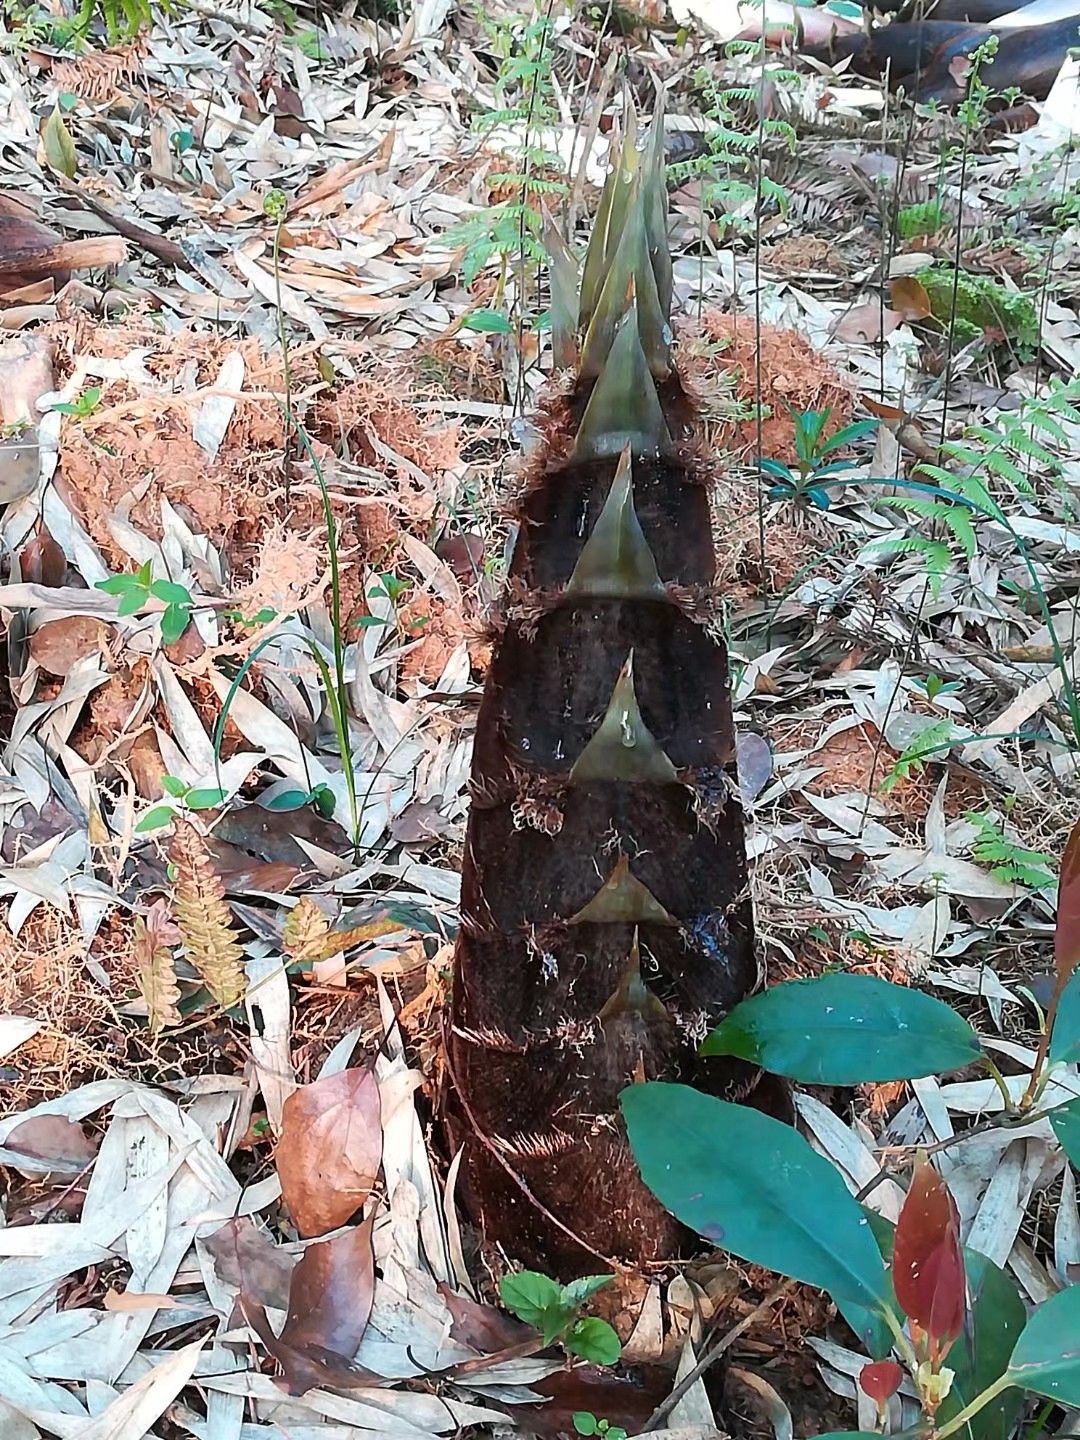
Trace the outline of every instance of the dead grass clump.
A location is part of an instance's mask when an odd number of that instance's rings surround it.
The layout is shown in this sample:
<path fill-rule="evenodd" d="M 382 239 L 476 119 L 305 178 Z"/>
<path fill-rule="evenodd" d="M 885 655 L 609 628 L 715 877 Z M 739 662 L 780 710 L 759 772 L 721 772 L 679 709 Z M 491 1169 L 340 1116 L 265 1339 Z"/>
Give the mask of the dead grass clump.
<path fill-rule="evenodd" d="M 134 987 L 134 973 L 121 922 L 105 924 L 95 941 L 89 963 L 86 944 L 77 924 L 52 907 L 39 906 L 15 935 L 0 921 L 0 1012 L 23 1015 L 43 1023 L 41 1029 L 14 1052 L 7 1063 L 14 1075 L 4 1086 L 4 1109 L 17 1110 L 63 1094 L 89 1080 L 128 1073 L 127 1042 L 116 1007 Z M 100 982 L 103 974 L 111 989 Z"/>

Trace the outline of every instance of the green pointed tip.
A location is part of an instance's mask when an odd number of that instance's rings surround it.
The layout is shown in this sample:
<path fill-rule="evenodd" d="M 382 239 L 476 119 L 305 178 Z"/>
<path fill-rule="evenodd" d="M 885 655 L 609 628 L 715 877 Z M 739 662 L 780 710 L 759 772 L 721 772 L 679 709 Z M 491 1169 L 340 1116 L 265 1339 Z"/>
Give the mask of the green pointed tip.
<path fill-rule="evenodd" d="M 666 1007 L 652 992 L 642 977 L 638 933 L 636 927 L 626 968 L 618 986 L 599 1012 L 601 1027 L 627 1015 L 635 1015 L 645 1020 L 660 1020 L 669 1018 Z"/>
<path fill-rule="evenodd" d="M 668 235 L 668 215 L 666 177 L 666 146 L 664 120 L 666 105 L 666 88 L 662 88 L 659 93 L 652 123 L 646 145 L 642 168 L 642 185 L 648 250 L 656 288 L 659 308 L 666 321 L 670 321 L 673 287 L 673 274 Z"/>
<path fill-rule="evenodd" d="M 624 225 L 588 326 L 582 348 L 580 374 L 585 380 L 599 376 L 610 353 L 617 328 L 627 309 L 630 295 L 635 297 L 640 341 L 651 373 L 657 378 L 664 378 L 670 371 L 671 330 L 667 315 L 661 306 L 647 239 L 646 210 L 648 201 L 639 173 L 631 182 Z"/>
<path fill-rule="evenodd" d="M 605 181 L 582 271 L 579 310 L 580 324 L 586 326 L 590 322 L 615 255 L 625 223 L 631 186 L 639 166 L 639 157 L 636 146 L 637 111 L 630 99 L 624 111 L 624 126 L 621 144 L 617 136 L 613 137 L 610 153 L 617 157 Z"/>
<path fill-rule="evenodd" d="M 589 902 L 567 921 L 572 925 L 588 923 L 624 923 L 635 924 L 648 923 L 677 928 L 678 922 L 664 909 L 647 888 L 630 871 L 629 862 L 625 854 L 620 854 L 611 875 Z"/>
<path fill-rule="evenodd" d="M 570 368 L 578 363 L 577 333 L 578 329 L 578 262 L 563 237 L 549 216 L 545 215 L 544 232 L 544 244 L 549 257 L 550 313 L 554 361 L 557 368 Z"/>
<path fill-rule="evenodd" d="M 659 599 L 667 596 L 634 506 L 630 446 L 622 451 L 609 494 L 578 560 L 565 592 L 568 596 L 619 599 Z"/>
<path fill-rule="evenodd" d="M 656 388 L 640 339 L 636 301 L 631 297 L 629 307 L 617 327 L 606 359 L 583 414 L 572 456 L 573 461 L 589 461 L 618 455 L 628 444 L 634 456 L 669 454 L 673 447 Z"/>
<path fill-rule="evenodd" d="M 633 651 L 631 651 L 617 679 L 603 720 L 571 769 L 569 778 L 573 785 L 597 781 L 618 781 L 632 783 L 670 784 L 679 782 L 676 769 L 643 720 L 636 695 L 633 678 Z"/>

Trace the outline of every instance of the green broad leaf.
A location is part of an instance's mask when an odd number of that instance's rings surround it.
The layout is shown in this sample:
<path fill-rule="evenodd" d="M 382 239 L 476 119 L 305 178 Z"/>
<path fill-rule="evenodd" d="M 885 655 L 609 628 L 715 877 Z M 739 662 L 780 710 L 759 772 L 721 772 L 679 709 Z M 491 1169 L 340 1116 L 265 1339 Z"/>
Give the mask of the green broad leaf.
<path fill-rule="evenodd" d="M 595 1416 L 590 1412 L 575 1412 L 572 1417 L 575 1430 L 578 1435 L 585 1436 L 595 1436 L 601 1433 Z"/>
<path fill-rule="evenodd" d="M 147 591 L 140 585 L 136 585 L 128 588 L 122 593 L 117 608 L 117 616 L 124 617 L 135 614 L 141 610 L 146 603 Z"/>
<path fill-rule="evenodd" d="M 185 803 L 189 809 L 194 810 L 212 809 L 220 805 L 225 797 L 225 791 L 220 788 L 204 788 L 189 790 L 185 797 Z"/>
<path fill-rule="evenodd" d="M 154 581 L 150 587 L 150 593 L 157 599 L 171 605 L 192 605 L 192 596 L 186 587 L 172 581 L 159 579 Z"/>
<path fill-rule="evenodd" d="M 683 1085 L 654 1082 L 627 1088 L 619 1096 L 632 1147 L 646 1185 L 675 1216 L 711 1242 L 748 1261 L 827 1291 L 833 1298 L 879 1311 L 887 1305 L 889 1293 L 882 1257 L 869 1223 L 835 1168 L 790 1127 L 755 1110 L 707 1096 Z"/>
<path fill-rule="evenodd" d="M 757 463 L 760 470 L 764 473 L 792 484 L 796 484 L 796 479 L 792 469 L 782 462 L 767 458 L 759 458 Z"/>
<path fill-rule="evenodd" d="M 1064 1405 L 1080 1407 L 1080 1286 L 1075 1286 L 1058 1293 L 1037 1308 L 1017 1342 L 1007 1372 L 1017 1385 Z"/>
<path fill-rule="evenodd" d="M 609 1323 L 597 1317 L 586 1317 L 576 1322 L 565 1341 L 565 1347 L 569 1352 L 597 1365 L 612 1365 L 617 1362 L 621 1353 L 621 1345 L 617 1333 Z"/>
<path fill-rule="evenodd" d="M 94 587 L 110 595 L 123 595 L 134 589 L 142 589 L 136 576 L 125 574 L 118 574 L 101 581 L 96 582 Z"/>
<path fill-rule="evenodd" d="M 538 1272 L 524 1271 L 502 1277 L 500 1284 L 501 1299 L 510 1311 L 525 1323 L 539 1330 L 547 1344 L 551 1344 L 572 1318 L 563 1306 L 561 1287 L 551 1278 Z"/>
<path fill-rule="evenodd" d="M 953 1388 L 938 1412 L 943 1422 L 953 1416 L 1006 1371 L 1017 1337 L 1025 1325 L 1026 1308 L 1014 1282 L 1006 1273 L 980 1253 L 964 1248 L 963 1254 L 970 1306 L 964 1331 L 949 1352 L 947 1363 L 954 1372 Z M 1009 1440 L 1024 1396 L 1016 1387 L 1010 1387 L 971 1418 L 966 1440 Z M 886 1262 L 891 1262 L 896 1226 L 880 1215 L 867 1210 L 871 1227 Z M 895 1299 L 891 1305 L 900 1324 L 905 1323 Z M 844 1309 L 844 1317 L 852 1324 L 851 1311 Z"/>
<path fill-rule="evenodd" d="M 309 802 L 309 793 L 299 789 L 292 789 L 279 792 L 262 802 L 263 808 L 271 811 L 286 812 L 297 810 Z"/>
<path fill-rule="evenodd" d="M 1054 1132 L 1066 1155 L 1074 1167 L 1080 1170 L 1080 1097 L 1052 1110 L 1049 1117 Z"/>
<path fill-rule="evenodd" d="M 162 827 L 172 821 L 175 813 L 172 807 L 168 805 L 161 805 L 153 808 L 136 824 L 135 829 L 136 833 L 145 833 Z"/>
<path fill-rule="evenodd" d="M 822 456 L 836 449 L 849 444 L 861 438 L 875 433 L 881 422 L 877 420 L 864 420 L 852 423 L 837 431 L 818 447 L 818 455 Z"/>
<path fill-rule="evenodd" d="M 703 1055 L 732 1055 L 762 1066 L 768 1071 L 807 1083 L 845 1085 L 916 1078 L 945 1073 L 977 1061 L 982 1053 L 977 1036 L 968 1023 L 946 1004 L 920 991 L 863 975 L 835 974 L 813 979 L 782 982 L 737 1005 L 703 1042 Z"/>
<path fill-rule="evenodd" d="M 1076 969 L 1062 993 L 1052 1031 L 1048 1054 L 1051 1062 L 1073 1063 L 1080 1060 L 1080 969 Z"/>
<path fill-rule="evenodd" d="M 135 573 L 135 578 L 142 587 L 148 591 L 152 582 L 152 561 L 146 560 Z"/>
<path fill-rule="evenodd" d="M 47 120 L 42 132 L 42 139 L 45 158 L 49 166 L 69 179 L 74 179 L 78 168 L 78 159 L 73 139 L 62 118 L 59 108 L 55 108 Z"/>
<path fill-rule="evenodd" d="M 937 1413 L 940 1423 L 950 1420 L 1007 1371 L 1017 1339 L 1025 1327 L 1027 1313 L 1023 1300 L 1010 1277 L 985 1256 L 965 1248 L 964 1259 L 971 1308 L 965 1328 L 949 1352 L 946 1364 L 955 1371 L 952 1388 Z M 1021 1389 L 1010 1387 L 973 1416 L 966 1427 L 966 1440 L 1010 1440 L 1024 1399 Z"/>
<path fill-rule="evenodd" d="M 190 788 L 184 781 L 177 777 L 169 774 L 161 775 L 161 784 L 166 793 L 175 798 L 182 798 Z"/>
<path fill-rule="evenodd" d="M 165 645 L 174 643 L 180 639 L 186 629 L 190 619 L 190 609 L 185 605 L 169 604 L 161 616 L 160 626 L 162 640 Z"/>
<path fill-rule="evenodd" d="M 337 803 L 337 798 L 332 789 L 324 783 L 319 783 L 311 793 L 311 799 L 319 815 L 326 819 L 333 818 Z"/>
<path fill-rule="evenodd" d="M 577 1311 L 595 1294 L 613 1281 L 613 1275 L 601 1275 L 580 1278 L 562 1287 L 561 1294 L 561 1302 L 569 1311 Z"/>
<path fill-rule="evenodd" d="M 468 315 L 462 323 L 461 328 L 484 333 L 513 333 L 514 328 L 509 319 L 502 313 L 490 310 L 477 310 Z"/>

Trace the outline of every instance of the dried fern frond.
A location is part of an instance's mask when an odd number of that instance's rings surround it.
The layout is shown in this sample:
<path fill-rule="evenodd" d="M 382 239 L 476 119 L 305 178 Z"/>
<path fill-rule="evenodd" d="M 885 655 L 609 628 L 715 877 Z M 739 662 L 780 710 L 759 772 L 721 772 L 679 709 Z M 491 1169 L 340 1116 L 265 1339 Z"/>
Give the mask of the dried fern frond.
<path fill-rule="evenodd" d="M 216 872 L 204 840 L 190 824 L 178 823 L 170 847 L 170 858 L 178 871 L 175 904 L 176 918 L 189 958 L 216 1002 L 224 1009 L 230 1009 L 241 1000 L 246 987 L 242 950 L 235 935 L 222 881 Z"/>
<path fill-rule="evenodd" d="M 171 946 L 181 939 L 180 931 L 169 920 L 164 902 L 158 901 L 151 906 L 146 918 L 135 916 L 133 935 L 133 956 L 136 967 L 136 979 L 139 990 L 147 1006 L 151 1034 L 157 1035 L 165 1028 L 179 1024 L 181 1020 L 179 1008 L 180 991 L 175 972 Z"/>
<path fill-rule="evenodd" d="M 291 962 L 296 963 L 305 960 L 311 951 L 317 950 L 329 927 L 326 919 L 315 903 L 308 897 L 303 897 L 291 910 L 285 921 L 283 936 L 283 950 Z"/>

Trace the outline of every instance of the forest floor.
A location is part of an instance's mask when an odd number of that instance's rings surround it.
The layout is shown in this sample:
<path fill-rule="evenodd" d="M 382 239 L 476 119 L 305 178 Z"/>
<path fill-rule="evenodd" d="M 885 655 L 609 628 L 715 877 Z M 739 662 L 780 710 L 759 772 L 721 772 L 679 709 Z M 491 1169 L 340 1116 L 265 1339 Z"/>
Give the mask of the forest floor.
<path fill-rule="evenodd" d="M 227 1 L 177 7 L 134 44 L 62 51 L 45 25 L 0 31 L 0 190 L 68 239 L 126 234 L 127 259 L 70 277 L 0 276 L 0 494 L 8 680 L 0 694 L 0 1142 L 0 1435 L 220 1440 L 568 1432 L 578 1410 L 638 1432 L 702 1341 L 754 1312 L 774 1279 L 716 1257 L 624 1287 L 609 1312 L 638 1368 L 633 1380 L 513 1349 L 521 1337 L 491 1308 L 500 1257 L 478 1253 L 429 1123 L 456 920 L 472 729 L 488 652 L 484 626 L 511 540 L 500 509 L 549 360 L 520 175 L 544 173 L 553 210 L 571 206 L 582 238 L 599 192 L 623 67 L 645 113 L 667 84 L 679 345 L 709 398 L 713 444 L 727 459 L 716 505 L 758 931 L 769 981 L 847 967 L 926 987 L 962 1009 L 1018 1087 L 1033 1061 L 1052 963 L 1057 863 L 1080 801 L 1075 655 L 1080 476 L 1080 204 L 1068 149 L 1077 91 L 1060 87 L 1019 134 L 995 127 L 992 104 L 958 115 L 918 111 L 853 76 L 729 57 L 714 32 L 584 8 L 544 26 L 510 8 L 421 0 L 406 26 Z M 800 1122 L 855 1190 L 922 1144 L 937 1144 L 969 1245 L 1006 1266 L 1032 1302 L 1077 1278 L 1080 1242 L 1075 1179 L 1046 1121 L 949 1145 L 992 1106 L 993 1082 L 960 1078 L 799 1095 Z M 684 1440 L 725 1430 L 784 1439 L 869 1424 L 853 1380 L 864 1360 L 825 1299 L 801 1287 L 767 1308 L 662 1424 Z M 350 1162 L 340 1128 L 300 1130 L 289 1096 L 375 1058 L 378 1195 L 368 1321 L 346 1347 L 334 1285 L 289 1299 L 298 1236 L 282 1209 Z M 304 1307 L 323 1383 L 287 1396 L 246 1322 Z M 800 462 L 798 416 L 826 410 L 826 433 L 866 420 L 844 448 Z M 303 1364 L 269 1330 L 270 1347 L 294 1390 Z M 334 710 L 348 714 L 353 774 L 342 768 Z M 872 1202 L 894 1218 L 903 1191 L 888 1179 Z M 521 78 L 544 75 L 538 103 L 522 104 Z M 339 1103 L 353 1119 L 371 1099 L 343 1089 Z M 976 475 L 994 505 L 963 502 Z M 285 445 L 290 409 L 307 438 Z M 1080 1096 L 1075 1065 L 1055 1081 Z"/>

